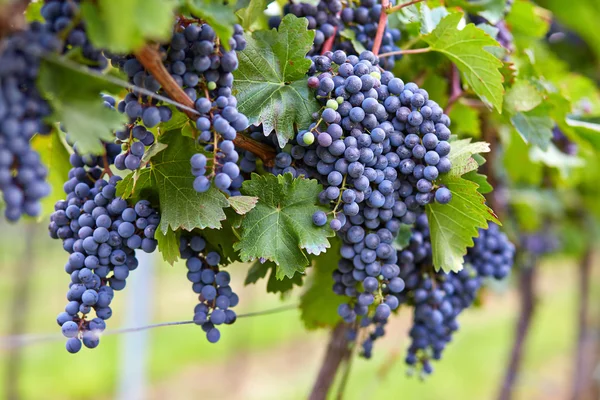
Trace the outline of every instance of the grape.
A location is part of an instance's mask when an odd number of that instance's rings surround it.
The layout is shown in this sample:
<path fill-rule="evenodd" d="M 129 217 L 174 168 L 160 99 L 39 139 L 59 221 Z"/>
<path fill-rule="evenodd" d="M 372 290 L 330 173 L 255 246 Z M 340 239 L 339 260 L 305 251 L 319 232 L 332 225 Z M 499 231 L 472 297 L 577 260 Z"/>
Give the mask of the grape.
<path fill-rule="evenodd" d="M 313 215 L 313 223 L 318 226 L 322 226 L 326 224 L 327 222 L 327 218 L 326 214 L 322 211 L 316 211 Z"/>
<path fill-rule="evenodd" d="M 441 204 L 446 204 L 450 202 L 452 198 L 452 194 L 449 189 L 442 187 L 438 188 L 435 193 L 435 201 Z"/>

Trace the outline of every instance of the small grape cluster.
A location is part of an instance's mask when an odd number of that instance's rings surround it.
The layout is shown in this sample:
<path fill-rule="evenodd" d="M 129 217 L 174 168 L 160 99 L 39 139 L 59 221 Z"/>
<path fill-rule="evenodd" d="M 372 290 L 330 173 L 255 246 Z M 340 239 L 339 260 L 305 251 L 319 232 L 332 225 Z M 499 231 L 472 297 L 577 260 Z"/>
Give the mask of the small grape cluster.
<path fill-rule="evenodd" d="M 119 170 L 135 170 L 141 167 L 142 158 L 145 153 L 147 146 L 151 146 L 155 141 L 155 137 L 153 133 L 141 125 L 125 125 L 124 128 L 115 132 L 117 140 L 117 143 L 121 144 L 123 152 L 118 155 L 115 160 L 115 167 Z"/>
<path fill-rule="evenodd" d="M 196 235 L 188 237 L 180 237 L 180 248 L 181 258 L 186 260 L 186 266 L 188 270 L 187 277 L 192 284 L 193 291 L 198 294 L 199 301 L 194 310 L 194 323 L 201 326 L 206 335 L 207 339 L 210 343 L 216 343 L 220 338 L 220 330 L 216 327 L 223 324 L 232 325 L 237 319 L 236 313 L 231 308 L 235 307 L 239 301 L 238 295 L 234 293 L 229 285 L 231 280 L 229 273 L 218 269 L 221 261 L 221 255 L 215 251 L 206 251 L 206 241 L 202 236 Z"/>
<path fill-rule="evenodd" d="M 116 196 L 116 184 L 122 178 L 112 175 L 108 180 L 104 179 L 104 157 L 81 156 L 76 153 L 71 156 L 72 168 L 69 173 L 69 179 L 64 185 L 66 200 L 57 201 L 55 211 L 50 217 L 49 232 L 52 238 L 62 240 L 64 250 L 71 254 L 64 270 L 71 276 L 67 298 L 69 302 L 62 313 L 58 315 L 57 322 L 61 327 L 64 336 L 68 338 L 66 347 L 69 352 L 76 353 L 84 346 L 95 349 L 99 343 L 99 334 L 106 328 L 105 321 L 112 316 L 111 302 L 115 292 L 124 289 L 130 272 L 139 266 L 134 250 L 140 249 L 151 254 L 156 248 L 155 231 L 160 221 L 159 215 L 147 200 L 140 200 L 131 208 L 125 200 Z M 96 318 L 87 319 L 93 308 Z"/>
<path fill-rule="evenodd" d="M 556 234 L 550 231 L 551 232 L 539 232 L 522 234 L 520 238 L 520 248 L 525 252 L 538 257 L 555 252 L 561 248 L 561 244 L 559 239 Z"/>
<path fill-rule="evenodd" d="M 66 53 L 75 49 L 81 49 L 81 55 L 88 60 L 87 64 L 91 68 L 102 70 L 108 66 L 108 62 L 101 50 L 94 47 L 91 43 L 88 37 L 84 21 L 80 17 L 80 6 L 81 0 L 45 0 L 41 10 L 41 14 L 45 21 L 49 31 L 57 35 L 65 38 L 63 45 L 62 53 Z"/>
<path fill-rule="evenodd" d="M 230 50 L 226 50 L 218 41 L 214 29 L 209 25 L 187 20 L 180 20 L 168 45 L 164 45 L 161 50 L 165 55 L 164 65 L 172 77 L 194 103 L 195 108 L 199 115 L 195 123 L 199 133 L 197 140 L 212 157 L 207 158 L 205 153 L 198 153 L 190 160 L 193 173 L 196 177 L 193 186 L 195 190 L 201 193 L 209 190 L 213 176 L 216 187 L 229 194 L 238 194 L 243 178 L 240 174 L 237 164 L 239 156 L 233 142 L 239 132 L 243 131 L 249 124 L 248 119 L 237 110 L 237 100 L 232 94 L 233 72 L 239 66 L 236 51 L 244 50 L 246 44 L 242 28 L 238 24 L 234 28 L 234 34 L 229 43 Z M 154 98 L 140 94 L 134 89 L 119 105 L 119 110 L 125 113 L 133 120 L 140 118 L 143 124 L 149 128 L 170 119 L 172 113 L 169 107 L 159 105 L 159 101 Z M 143 67 L 133 56 L 110 55 L 112 63 L 122 69 L 136 86 L 154 92 L 162 93 L 160 84 Z M 134 155 L 131 162 L 132 166 L 139 156 Z"/>
<path fill-rule="evenodd" d="M 478 237 L 473 239 L 474 245 L 468 249 L 468 252 L 464 259 L 465 263 L 470 264 L 477 272 L 479 276 L 486 277 L 492 277 L 499 280 L 505 278 L 510 272 L 514 263 L 515 251 L 515 247 L 495 223 L 490 223 L 487 230 L 480 229 Z"/>
<path fill-rule="evenodd" d="M 366 49 L 372 49 L 380 18 L 382 7 L 376 0 L 360 0 L 358 7 L 351 2 L 346 3 L 339 0 L 321 0 L 316 6 L 309 3 L 289 3 L 284 6 L 284 14 L 292 14 L 298 17 L 305 17 L 308 21 L 308 29 L 315 29 L 314 47 L 309 55 L 321 54 L 324 43 L 335 34 L 335 41 L 332 48 L 344 51 L 348 54 L 358 55 L 358 51 L 350 40 L 344 40 L 343 32 L 346 28 L 352 31 L 357 41 Z M 385 53 L 399 50 L 395 43 L 401 39 L 401 30 L 386 27 L 381 42 L 381 53 Z M 396 56 L 390 56 L 381 60 L 382 68 L 390 70 L 394 68 Z M 270 21 L 270 27 L 277 27 L 282 19 L 278 17 L 272 17 Z M 392 1 L 392 5 L 396 2 Z"/>
<path fill-rule="evenodd" d="M 405 361 L 411 367 L 419 367 L 423 376 L 433 373 L 432 360 L 439 360 L 448 343 L 452 340 L 452 335 L 460 328 L 456 318 L 474 302 L 485 277 L 504 278 L 510 270 L 514 257 L 514 247 L 496 225 L 491 224 L 488 231 L 480 230 L 480 238 L 475 240 L 475 247 L 469 248 L 465 260 L 465 266 L 461 271 L 448 273 L 435 271 L 433 267 L 429 227 L 426 215 L 420 214 L 414 226 L 408 246 L 399 252 L 401 276 L 406 284 L 406 290 L 397 296 L 399 303 L 414 307 L 413 323 L 408 335 L 412 338 Z"/>

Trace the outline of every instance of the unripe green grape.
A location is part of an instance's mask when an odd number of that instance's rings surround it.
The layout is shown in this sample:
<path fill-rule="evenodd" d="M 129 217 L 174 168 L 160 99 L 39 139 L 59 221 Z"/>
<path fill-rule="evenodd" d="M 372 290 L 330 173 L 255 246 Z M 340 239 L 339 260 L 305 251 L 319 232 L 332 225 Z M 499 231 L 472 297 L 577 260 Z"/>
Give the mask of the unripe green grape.
<path fill-rule="evenodd" d="M 307 145 L 309 145 L 313 143 L 315 138 L 313 133 L 309 131 L 310 132 L 306 132 L 303 136 L 303 142 Z"/>
<path fill-rule="evenodd" d="M 329 99 L 326 104 L 327 107 L 333 109 L 333 110 L 337 110 L 339 105 L 337 101 L 333 99 Z"/>
<path fill-rule="evenodd" d="M 370 77 L 371 76 L 376 79 L 379 80 L 381 79 L 381 75 L 378 71 L 374 71 L 370 73 Z"/>
<path fill-rule="evenodd" d="M 217 86 L 215 82 L 210 81 L 209 83 L 208 81 L 207 88 L 210 90 L 215 90 Z"/>
<path fill-rule="evenodd" d="M 338 96 L 336 99 L 337 103 L 340 104 L 344 102 L 344 98 L 342 96 Z"/>

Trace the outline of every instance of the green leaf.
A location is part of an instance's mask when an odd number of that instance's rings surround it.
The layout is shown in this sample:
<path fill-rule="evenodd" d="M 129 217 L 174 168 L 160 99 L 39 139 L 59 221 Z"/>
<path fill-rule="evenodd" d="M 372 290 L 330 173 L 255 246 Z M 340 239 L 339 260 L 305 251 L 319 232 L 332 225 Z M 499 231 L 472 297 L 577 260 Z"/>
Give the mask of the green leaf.
<path fill-rule="evenodd" d="M 538 90 L 539 89 L 527 80 L 517 80 L 511 88 L 506 94 L 504 98 L 504 109 L 511 114 L 530 111 L 538 106 L 543 100 L 542 96 Z"/>
<path fill-rule="evenodd" d="M 485 142 L 474 142 L 472 143 L 470 138 L 466 139 L 451 141 L 451 150 L 448 157 L 452 164 L 452 167 L 448 175 L 455 176 L 459 176 L 478 169 L 479 165 L 478 161 L 473 156 L 474 154 L 489 152 L 490 150 L 489 144 Z"/>
<path fill-rule="evenodd" d="M 473 182 L 479 185 L 477 189 L 479 193 L 484 194 L 489 193 L 493 191 L 493 187 L 489 184 L 487 180 L 487 175 L 479 174 L 475 171 L 471 171 L 461 176 L 465 179 Z"/>
<path fill-rule="evenodd" d="M 356 53 L 359 54 L 366 50 L 364 46 L 361 42 L 356 39 L 356 34 L 354 30 L 350 29 L 344 29 L 340 32 L 340 36 L 350 41 Z"/>
<path fill-rule="evenodd" d="M 248 6 L 244 8 L 237 11 L 236 14 L 240 20 L 240 24 L 244 29 L 246 31 L 252 31 L 251 27 L 252 28 L 257 20 L 258 20 L 263 16 L 268 3 L 267 0 L 250 0 Z"/>
<path fill-rule="evenodd" d="M 450 111 L 449 116 L 452 122 L 452 132 L 466 135 L 476 138 L 481 136 L 481 127 L 479 113 L 476 109 L 468 106 L 460 102 L 456 102 L 452 107 Z"/>
<path fill-rule="evenodd" d="M 166 233 L 164 233 L 160 230 L 155 231 L 155 238 L 158 243 L 158 249 L 162 256 L 164 261 L 172 265 L 178 260 L 180 255 L 179 246 L 179 235 L 174 231 L 170 228 L 168 228 Z"/>
<path fill-rule="evenodd" d="M 257 283 L 260 279 L 265 278 L 267 274 L 270 270 L 270 274 L 268 279 L 266 288 L 268 293 L 281 293 L 282 295 L 288 292 L 294 288 L 294 286 L 303 286 L 303 275 L 299 273 L 290 278 L 286 277 L 279 279 L 276 276 L 277 267 L 275 263 L 268 261 L 261 263 L 258 259 L 251 267 L 248 272 L 245 282 L 245 285 Z"/>
<path fill-rule="evenodd" d="M 526 38 L 541 38 L 545 36 L 548 31 L 549 25 L 549 19 L 544 17 L 542 13 L 535 12 L 538 8 L 536 5 L 529 1 L 525 0 L 516 0 L 506 18 L 506 22 L 514 36 L 518 39 L 521 37 Z"/>
<path fill-rule="evenodd" d="M 462 13 L 452 13 L 444 18 L 439 24 L 434 31 L 421 38 L 430 45 L 431 50 L 444 54 L 456 65 L 461 72 L 465 80 L 473 90 L 485 103 L 494 107 L 500 112 L 502 111 L 503 87 L 503 77 L 499 70 L 503 66 L 502 62 L 488 51 L 487 47 L 500 47 L 497 42 L 484 32 L 471 23 L 459 31 L 457 27 L 462 18 Z"/>
<path fill-rule="evenodd" d="M 503 165 L 512 184 L 524 184 L 536 186 L 540 184 L 543 176 L 543 171 L 542 166 L 538 163 L 531 162 L 530 156 L 529 145 L 523 141 L 519 134 L 515 130 L 511 130 L 505 135 L 501 135 L 502 143 L 506 149 L 503 153 Z"/>
<path fill-rule="evenodd" d="M 162 131 L 167 132 L 172 130 L 181 129 L 189 123 L 190 119 L 182 112 L 178 110 L 173 106 L 169 105 L 172 113 L 172 117 L 169 121 L 161 123 L 160 127 Z"/>
<path fill-rule="evenodd" d="M 187 3 L 189 8 L 193 14 L 198 16 L 209 24 L 214 29 L 222 44 L 228 51 L 229 45 L 228 41 L 232 37 L 234 29 L 233 27 L 237 20 L 235 14 L 234 3 L 228 4 L 220 0 L 188 0 Z"/>
<path fill-rule="evenodd" d="M 239 261 L 239 257 L 233 246 L 236 241 L 239 240 L 239 236 L 234 228 L 237 224 L 236 219 L 240 216 L 229 209 L 224 210 L 228 219 L 222 222 L 222 227 L 219 229 L 206 229 L 200 232 L 200 233 L 213 249 L 217 250 L 221 255 L 221 262 L 224 264 L 230 264 Z"/>
<path fill-rule="evenodd" d="M 533 162 L 540 162 L 549 167 L 556 168 L 564 179 L 568 179 L 574 169 L 579 168 L 585 165 L 585 161 L 578 157 L 561 152 L 554 144 L 550 143 L 547 149 L 544 151 L 537 147 L 530 148 L 530 157 Z"/>
<path fill-rule="evenodd" d="M 113 52 L 122 53 L 132 52 L 142 47 L 148 39 L 159 41 L 169 39 L 172 33 L 173 15 L 173 10 L 176 5 L 174 0 L 129 0 L 125 1 L 103 0 L 85 0 L 81 5 L 82 16 L 86 23 L 86 29 L 92 43 L 98 48 L 108 49 Z"/>
<path fill-rule="evenodd" d="M 289 173 L 282 176 L 267 175 L 263 177 L 253 173 L 251 180 L 244 181 L 241 192 L 245 195 L 258 197 L 258 202 L 252 211 L 247 214 L 242 223 L 242 233 L 240 241 L 233 246 L 240 251 L 241 261 L 250 261 L 261 258 L 275 262 L 277 266 L 277 278 L 292 277 L 296 271 L 302 272 L 310 262 L 306 253 L 318 255 L 330 247 L 327 237 L 334 235 L 329 228 L 315 226 L 312 221 L 312 215 L 319 210 L 327 211 L 325 207 L 317 206 L 318 196 L 322 188 L 316 180 L 296 179 Z"/>
<path fill-rule="evenodd" d="M 29 3 L 25 12 L 25 15 L 26 21 L 30 23 L 36 21 L 44 22 L 45 21 L 42 15 L 41 14 L 41 9 L 44 4 L 45 3 L 39 2 L 32 2 L 30 3 Z"/>
<path fill-rule="evenodd" d="M 59 131 L 55 128 L 50 135 L 36 135 L 31 141 L 31 146 L 40 156 L 41 162 L 45 165 L 48 170 L 47 182 L 52 188 L 51 194 L 41 201 L 42 207 L 42 212 L 41 216 L 45 216 L 54 212 L 54 206 L 57 201 L 65 197 L 63 189 L 63 185 L 68 179 L 68 174 L 71 168 L 69 159 L 70 155 L 61 139 Z"/>
<path fill-rule="evenodd" d="M 547 149 L 552 138 L 552 130 L 555 124 L 549 114 L 550 112 L 550 107 L 542 103 L 541 105 L 530 111 L 517 113 L 511 117 L 511 122 L 526 143 L 530 143 L 537 146 L 543 150 Z"/>
<path fill-rule="evenodd" d="M 445 7 L 437 7 L 431 10 L 424 2 L 420 7 L 419 19 L 421 24 L 420 32 L 424 35 L 433 32 L 439 24 L 443 18 L 450 14 Z"/>
<path fill-rule="evenodd" d="M 595 151 L 600 151 L 600 117 L 583 117 L 571 115 L 566 118 L 566 124 L 574 129 L 580 138 L 590 144 Z"/>
<path fill-rule="evenodd" d="M 307 284 L 307 290 L 301 295 L 300 302 L 301 317 L 307 329 L 315 329 L 325 327 L 333 327 L 341 320 L 337 312 L 338 306 L 348 299 L 346 297 L 335 294 L 332 289 L 334 282 L 332 274 L 337 267 L 340 256 L 339 252 L 340 244 L 340 240 L 332 240 L 332 247 L 324 254 L 322 254 L 314 259 L 311 278 Z"/>
<path fill-rule="evenodd" d="M 230 206 L 224 194 L 213 186 L 206 193 L 198 193 L 193 188 L 194 177 L 189 166 L 189 161 L 196 152 L 194 140 L 181 135 L 179 131 L 172 131 L 161 135 L 160 142 L 169 146 L 150 160 L 150 167 L 130 174 L 117 185 L 117 194 L 125 198 L 139 196 L 141 191 L 148 190 L 157 193 L 161 207 L 161 221 L 160 228 L 165 235 L 170 227 L 174 230 L 183 229 L 190 231 L 196 228 L 219 228 L 226 217 L 223 209 Z"/>
<path fill-rule="evenodd" d="M 316 99 L 307 86 L 307 79 L 305 75 L 312 62 L 304 57 L 313 45 L 314 31 L 307 30 L 308 21 L 304 18 L 298 18 L 290 14 L 283 18 L 279 31 L 274 29 L 269 31 L 258 31 L 248 38 L 247 49 L 238 53 L 239 67 L 234 73 L 234 89 L 237 93 L 239 111 L 245 114 L 253 124 L 263 123 L 264 134 L 268 135 L 275 129 L 280 146 L 284 147 L 288 140 L 295 136 L 295 127 L 301 129 L 307 127 L 312 121 L 312 113 L 318 110 Z"/>
<path fill-rule="evenodd" d="M 439 184 L 446 186 L 452 193 L 452 200 L 447 204 L 430 203 L 426 207 L 426 211 L 429 222 L 432 247 L 433 264 L 436 270 L 442 270 L 446 272 L 462 270 L 463 257 L 466 253 L 468 247 L 474 246 L 472 238 L 478 236 L 478 228 L 487 228 L 487 220 L 500 224 L 495 214 L 485 203 L 485 199 L 478 191 L 478 184 L 457 176 L 446 174 L 439 180 Z"/>
<path fill-rule="evenodd" d="M 445 3 L 448 7 L 452 6 L 461 8 L 466 12 L 473 14 L 477 14 L 488 20 L 491 24 L 495 24 L 504 18 L 506 7 L 506 0 L 450 0 Z"/>
<path fill-rule="evenodd" d="M 112 142 L 114 138 L 113 131 L 121 128 L 127 121 L 126 116 L 104 106 L 100 97 L 100 93 L 115 93 L 121 89 L 117 86 L 109 83 L 97 75 L 80 70 L 66 67 L 64 63 L 57 59 L 43 62 L 39 72 L 38 87 L 49 100 L 53 110 L 51 119 L 62 122 L 66 130 L 76 143 L 80 154 L 103 154 L 104 148 L 101 141 Z"/>
<path fill-rule="evenodd" d="M 230 205 L 238 214 L 243 215 L 247 213 L 252 210 L 258 201 L 258 197 L 246 196 L 233 196 L 228 199 Z"/>

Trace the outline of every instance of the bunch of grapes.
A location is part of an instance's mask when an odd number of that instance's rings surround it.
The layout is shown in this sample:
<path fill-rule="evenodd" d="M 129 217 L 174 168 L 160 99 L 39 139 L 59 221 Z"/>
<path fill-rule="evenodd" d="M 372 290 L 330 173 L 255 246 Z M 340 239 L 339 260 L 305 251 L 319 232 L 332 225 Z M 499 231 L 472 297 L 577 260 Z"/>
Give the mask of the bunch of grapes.
<path fill-rule="evenodd" d="M 101 50 L 94 47 L 89 40 L 86 29 L 85 24 L 80 15 L 80 6 L 81 0 L 45 0 L 41 10 L 41 14 L 45 21 L 48 30 L 58 36 L 65 38 L 63 45 L 62 52 L 66 53 L 75 49 L 80 49 L 82 56 L 88 60 L 87 65 L 92 68 L 103 70 L 108 66 L 108 62 Z"/>
<path fill-rule="evenodd" d="M 239 297 L 234 293 L 229 285 L 231 280 L 228 272 L 219 269 L 221 257 L 217 251 L 206 251 L 206 240 L 201 236 L 197 236 L 182 237 L 180 243 L 181 258 L 186 260 L 186 266 L 188 270 L 187 276 L 192 284 L 192 289 L 198 296 L 199 301 L 194 310 L 194 323 L 201 326 L 206 335 L 207 339 L 210 343 L 216 343 L 220 338 L 220 330 L 216 327 L 223 324 L 232 325 L 236 320 L 236 313 L 231 309 L 239 303 Z"/>
<path fill-rule="evenodd" d="M 469 248 L 465 260 L 465 266 L 461 271 L 452 273 L 436 272 L 433 267 L 429 227 L 426 215 L 420 214 L 414 226 L 409 245 L 398 253 L 400 263 L 401 277 L 406 285 L 406 290 L 397 296 L 398 303 L 414 306 L 413 323 L 408 335 L 412 338 L 405 361 L 410 367 L 419 367 L 424 375 L 432 374 L 433 369 L 431 361 L 440 359 L 444 350 L 459 326 L 457 319 L 461 312 L 473 304 L 485 277 L 504 278 L 511 269 L 514 258 L 514 247 L 496 225 L 491 224 L 488 231 L 481 229 L 473 247 Z"/>
<path fill-rule="evenodd" d="M 215 186 L 226 193 L 234 195 L 238 194 L 243 180 L 237 164 L 240 155 L 232 142 L 236 136 L 248 126 L 248 119 L 237 110 L 237 100 L 232 94 L 233 72 L 239 66 L 236 51 L 245 49 L 246 44 L 241 26 L 235 25 L 233 36 L 228 43 L 230 50 L 226 50 L 218 41 L 214 29 L 208 24 L 197 23 L 186 19 L 179 21 L 169 44 L 162 46 L 161 51 L 165 56 L 164 64 L 172 77 L 194 103 L 198 115 L 196 126 L 199 133 L 198 143 L 204 147 L 204 152 L 199 152 L 191 158 L 192 171 L 196 178 L 193 185 L 195 190 L 202 193 L 209 189 L 213 178 Z M 140 120 L 146 127 L 150 128 L 171 118 L 171 109 L 165 106 L 160 106 L 156 99 L 139 93 L 134 89 L 119 105 L 119 110 L 126 113 L 133 122 Z M 160 83 L 132 56 L 121 56 L 111 55 L 111 61 L 128 75 L 131 82 L 137 86 L 153 92 L 162 93 Z M 137 164 L 137 155 L 132 143 L 127 168 Z M 132 131 L 134 139 L 136 132 Z"/>
<path fill-rule="evenodd" d="M 64 336 L 68 338 L 66 347 L 69 352 L 76 353 L 84 346 L 95 349 L 99 343 L 99 336 L 106 326 L 105 321 L 112 316 L 111 302 L 115 292 L 124 289 L 130 272 L 139 266 L 134 251 L 140 249 L 148 253 L 153 252 L 158 245 L 153 235 L 160 221 L 159 215 L 147 200 L 140 200 L 132 207 L 123 199 L 116 196 L 116 184 L 122 178 L 112 175 L 108 180 L 103 177 L 105 173 L 104 157 L 81 156 L 76 153 L 71 156 L 72 168 L 69 173 L 69 179 L 64 185 L 66 199 L 57 202 L 49 223 L 49 233 L 52 238 L 62 240 L 64 250 L 71 254 L 64 270 L 72 277 L 67 294 L 68 303 L 64 311 L 58 315 L 57 322 L 61 327 Z M 96 317 L 89 318 L 93 309 Z"/>
<path fill-rule="evenodd" d="M 413 83 L 406 83 L 387 72 L 380 73 L 377 57 L 370 52 L 364 52 L 358 57 L 338 51 L 314 57 L 312 70 L 316 75 L 309 78 L 308 85 L 316 90 L 317 97 L 323 105 L 317 121 L 306 131 L 300 131 L 289 153 L 279 153 L 275 161 L 276 173 L 290 172 L 320 179 L 324 187 L 319 199 L 332 207 L 330 227 L 340 235 L 344 242 L 341 252 L 342 258 L 334 274 L 335 284 L 333 290 L 338 294 L 351 297 L 351 302 L 340 305 L 339 314 L 344 320 L 357 326 L 374 326 L 370 336 L 363 344 L 365 356 L 369 357 L 373 339 L 383 334 L 383 327 L 392 311 L 398 307 L 397 295 L 403 291 L 405 285 L 400 276 L 397 254 L 392 245 L 402 223 L 413 224 L 424 206 L 434 199 L 443 204 L 451 201 L 451 192 L 435 183 L 439 175 L 450 171 L 451 163 L 447 157 L 450 151 L 450 120 L 436 103 L 428 98 L 428 93 Z M 314 224 L 321 227 L 329 221 L 326 213 L 319 211 L 312 216 Z"/>
<path fill-rule="evenodd" d="M 39 200 L 50 193 L 50 186 L 45 182 L 47 171 L 36 151 L 32 149 L 30 141 L 35 134 L 48 134 L 52 127 L 44 121 L 51 113 L 51 108 L 35 86 L 42 54 L 58 52 L 63 44 L 44 24 L 33 22 L 26 30 L 18 32 L 2 40 L 0 58 L 0 117 L 2 121 L 0 125 L 0 187 L 5 205 L 5 218 L 10 221 L 17 221 L 22 215 L 37 216 L 41 209 Z"/>
<path fill-rule="evenodd" d="M 284 14 L 292 14 L 298 17 L 307 17 L 309 29 L 315 29 L 314 47 L 308 55 L 316 55 L 321 53 L 324 44 L 330 37 L 335 36 L 333 48 L 337 50 L 342 50 L 349 54 L 358 55 L 359 52 L 349 40 L 344 40 L 343 31 L 347 29 L 352 31 L 357 41 L 366 49 L 372 49 L 378 27 L 382 6 L 375 0 L 361 0 L 357 6 L 351 2 L 346 3 L 339 0 L 321 0 L 316 6 L 309 3 L 298 3 L 290 2 L 284 6 Z M 395 43 L 399 41 L 401 37 L 400 30 L 386 27 L 381 42 L 381 53 L 399 50 Z M 392 70 L 395 64 L 395 55 L 381 59 L 381 66 L 385 69 Z M 277 27 L 282 19 L 278 17 L 271 17 L 270 22 L 270 27 Z M 396 2 L 392 1 L 392 5 Z"/>

